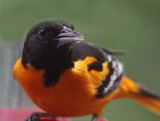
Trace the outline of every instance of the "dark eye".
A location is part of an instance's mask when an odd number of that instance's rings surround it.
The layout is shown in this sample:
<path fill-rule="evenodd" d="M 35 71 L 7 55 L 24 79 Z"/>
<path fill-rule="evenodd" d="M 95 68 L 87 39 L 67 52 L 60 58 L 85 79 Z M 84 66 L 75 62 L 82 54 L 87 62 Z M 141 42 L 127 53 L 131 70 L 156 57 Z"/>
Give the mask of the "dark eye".
<path fill-rule="evenodd" d="M 48 31 L 45 29 L 40 29 L 37 35 L 38 35 L 39 38 L 42 39 L 46 38 L 48 35 Z"/>

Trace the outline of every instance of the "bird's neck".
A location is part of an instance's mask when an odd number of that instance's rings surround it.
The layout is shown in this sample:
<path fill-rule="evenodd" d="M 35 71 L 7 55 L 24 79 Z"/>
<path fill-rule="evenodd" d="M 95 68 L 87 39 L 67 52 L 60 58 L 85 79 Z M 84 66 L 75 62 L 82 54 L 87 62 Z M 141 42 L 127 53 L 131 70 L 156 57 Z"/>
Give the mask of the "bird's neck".
<path fill-rule="evenodd" d="M 50 53 L 35 55 L 31 53 L 28 54 L 25 48 L 24 48 L 22 56 L 22 63 L 25 68 L 27 68 L 27 66 L 25 65 L 29 64 L 31 65 L 38 70 L 44 69 L 45 70 L 44 79 L 45 80 L 44 83 L 45 86 L 48 87 L 55 85 L 58 81 L 60 76 L 64 71 L 73 67 L 74 67 L 74 63 L 72 57 L 72 51 L 70 47 L 63 47 L 63 49 L 60 49 L 56 51 L 56 54 L 54 51 Z M 42 56 L 39 56 L 40 55 Z"/>
<path fill-rule="evenodd" d="M 51 58 L 51 61 L 50 59 L 46 67 L 45 68 L 45 73 L 44 78 L 45 76 L 45 81 L 44 83 L 46 87 L 49 87 L 56 84 L 58 81 L 60 77 L 60 76 L 65 70 L 70 69 L 73 67 L 74 67 L 74 63 L 72 58 L 71 51 L 63 51 L 62 53 L 58 53 L 54 58 Z"/>

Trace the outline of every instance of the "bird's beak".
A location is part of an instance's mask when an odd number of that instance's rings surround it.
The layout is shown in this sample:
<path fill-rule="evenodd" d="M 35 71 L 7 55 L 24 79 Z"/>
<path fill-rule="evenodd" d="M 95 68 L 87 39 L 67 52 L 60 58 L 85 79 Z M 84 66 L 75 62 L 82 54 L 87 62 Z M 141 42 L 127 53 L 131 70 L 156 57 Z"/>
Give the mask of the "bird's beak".
<path fill-rule="evenodd" d="M 84 36 L 77 32 L 71 29 L 66 27 L 67 26 L 63 26 L 63 30 L 61 31 L 64 33 L 60 33 L 58 36 L 58 38 L 59 42 L 57 47 L 59 47 L 66 44 L 78 43 L 83 40 L 84 40 Z"/>

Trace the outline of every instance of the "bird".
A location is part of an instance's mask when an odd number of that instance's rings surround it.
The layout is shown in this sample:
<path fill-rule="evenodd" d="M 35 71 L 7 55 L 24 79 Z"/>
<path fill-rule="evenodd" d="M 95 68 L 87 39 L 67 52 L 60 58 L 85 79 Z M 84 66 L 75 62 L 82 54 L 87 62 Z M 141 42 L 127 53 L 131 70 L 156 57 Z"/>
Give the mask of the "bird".
<path fill-rule="evenodd" d="M 60 21 L 44 21 L 38 23 L 30 30 L 26 36 L 23 48 L 22 55 L 15 63 L 13 70 L 13 76 L 15 80 L 19 83 L 21 87 L 32 101 L 39 107 L 45 111 L 45 113 L 35 112 L 28 117 L 25 121 L 38 121 L 42 117 L 50 117 L 55 118 L 59 116 L 66 117 L 75 117 L 88 115 L 92 115 L 91 121 L 98 121 L 102 115 L 105 107 L 110 101 L 123 98 L 127 98 L 137 102 L 151 111 L 157 113 L 155 114 L 160 114 L 160 95 L 150 90 L 144 86 L 140 84 L 133 81 L 133 80 L 126 76 L 125 71 L 124 64 L 113 56 L 116 55 L 125 55 L 127 51 L 108 49 L 104 48 L 88 43 L 83 42 L 84 36 L 75 30 L 73 24 L 68 22 Z"/>

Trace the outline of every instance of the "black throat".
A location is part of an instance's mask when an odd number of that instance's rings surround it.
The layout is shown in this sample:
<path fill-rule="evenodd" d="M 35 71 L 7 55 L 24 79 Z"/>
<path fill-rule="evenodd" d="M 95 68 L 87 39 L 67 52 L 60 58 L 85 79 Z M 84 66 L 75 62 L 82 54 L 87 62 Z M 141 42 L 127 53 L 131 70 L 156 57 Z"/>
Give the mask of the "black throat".
<path fill-rule="evenodd" d="M 61 73 L 62 75 L 64 71 L 73 67 L 74 67 L 74 63 L 72 57 L 71 50 L 68 50 L 59 52 L 58 53 L 54 58 L 53 60 L 49 62 L 45 68 L 45 74 L 44 76 L 45 80 L 44 85 L 47 87 L 54 86 L 58 81 L 61 75 Z"/>
<path fill-rule="evenodd" d="M 68 46 L 64 47 L 65 45 L 62 47 L 61 47 L 54 52 L 52 54 L 52 52 L 48 54 L 41 54 L 41 56 L 37 56 L 36 60 L 35 57 L 37 55 L 28 55 L 28 54 L 24 49 L 23 52 L 22 59 L 22 63 L 26 69 L 27 67 L 27 63 L 29 63 L 38 70 L 44 69 L 45 70 L 44 77 L 44 85 L 47 87 L 54 86 L 58 81 L 62 73 L 63 75 L 64 71 L 73 67 L 74 67 L 74 63 L 72 57 L 72 51 L 71 47 Z"/>

